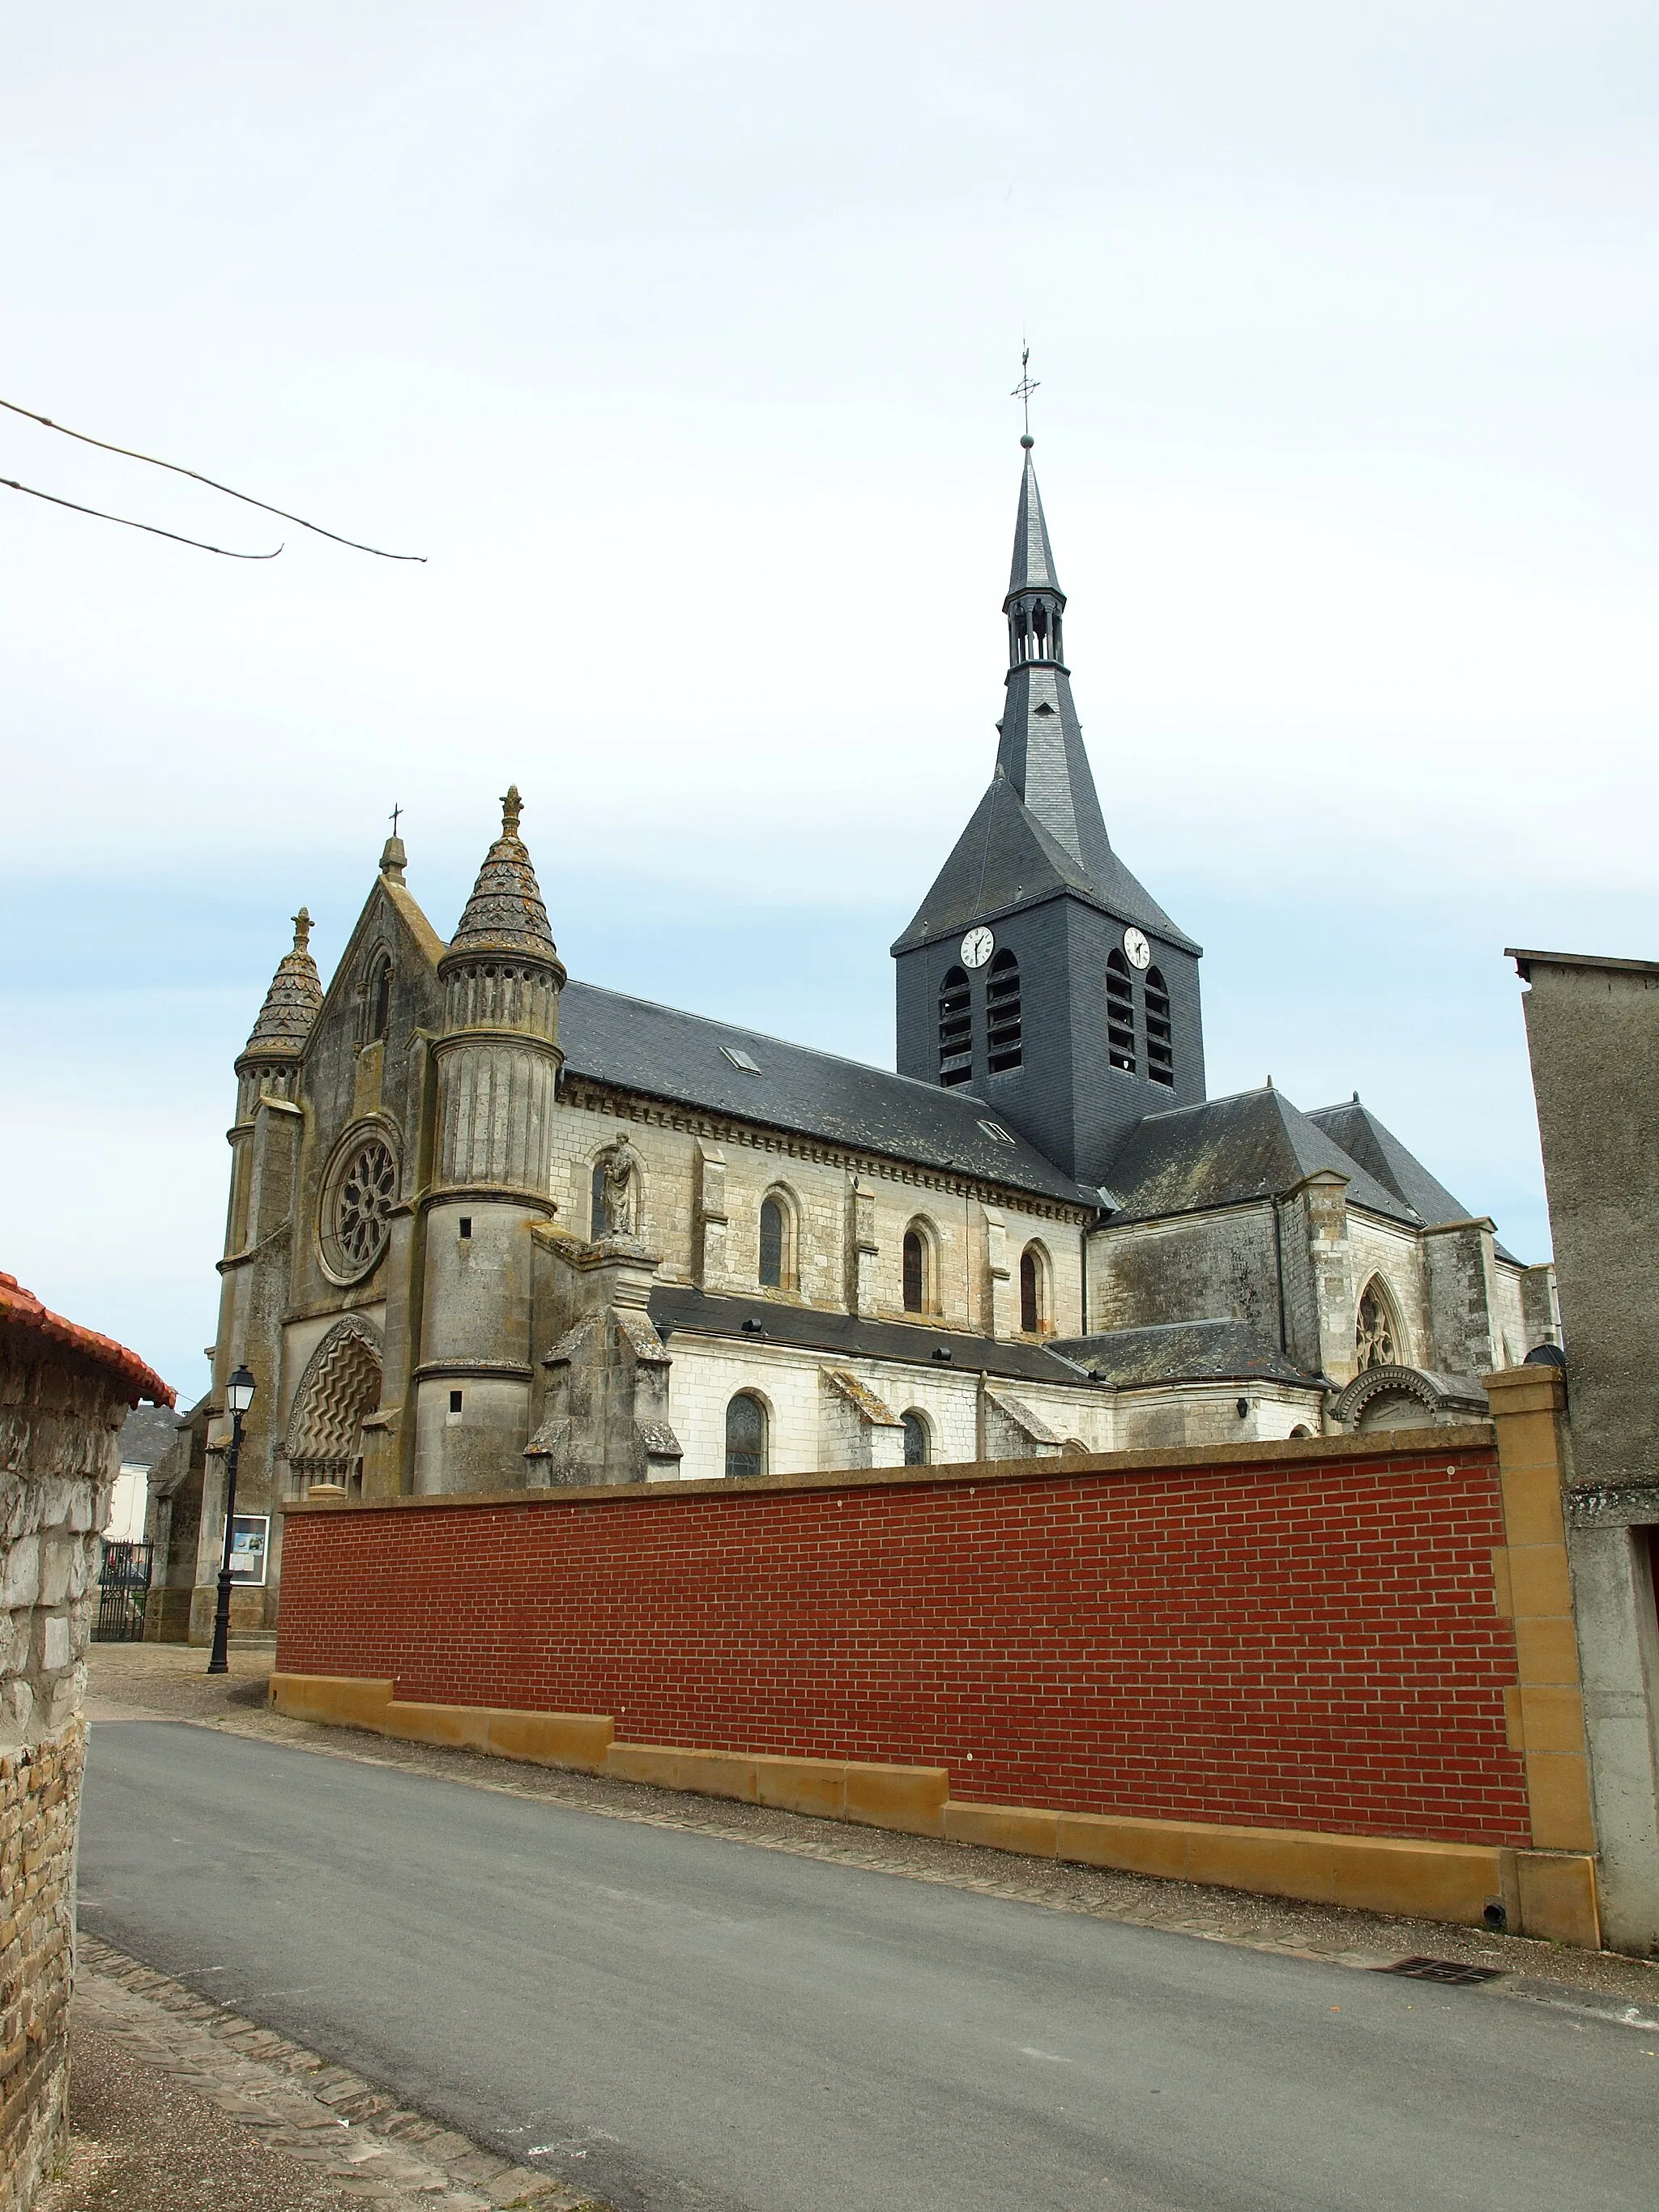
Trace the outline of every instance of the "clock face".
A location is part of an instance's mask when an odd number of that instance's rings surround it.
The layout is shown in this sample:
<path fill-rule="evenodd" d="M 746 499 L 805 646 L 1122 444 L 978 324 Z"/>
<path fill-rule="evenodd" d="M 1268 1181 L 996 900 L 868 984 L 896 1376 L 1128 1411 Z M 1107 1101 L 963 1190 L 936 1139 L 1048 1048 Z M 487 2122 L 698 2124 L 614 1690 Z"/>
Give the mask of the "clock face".
<path fill-rule="evenodd" d="M 1132 926 L 1126 929 L 1122 941 L 1124 952 L 1130 963 L 1138 970 L 1144 970 L 1151 963 L 1152 948 L 1146 937 L 1139 928 Z"/>
<path fill-rule="evenodd" d="M 964 966 L 970 969 L 976 969 L 983 966 L 989 959 L 994 948 L 995 939 L 988 927 L 980 926 L 970 930 L 964 935 L 959 949 L 960 957 Z"/>

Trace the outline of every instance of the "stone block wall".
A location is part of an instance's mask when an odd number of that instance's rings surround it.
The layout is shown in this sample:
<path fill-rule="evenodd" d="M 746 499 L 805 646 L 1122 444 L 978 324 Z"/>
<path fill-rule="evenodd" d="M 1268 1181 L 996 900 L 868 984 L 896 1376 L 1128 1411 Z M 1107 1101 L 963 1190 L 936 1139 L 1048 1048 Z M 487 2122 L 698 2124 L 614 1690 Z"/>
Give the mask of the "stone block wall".
<path fill-rule="evenodd" d="M 26 2212 L 63 2136 L 68 2089 L 68 2008 L 73 1974 L 76 1841 L 86 1737 L 82 1711 L 100 1540 L 117 1469 L 119 1431 L 128 1408 L 143 1396 L 170 1406 L 173 1394 L 130 1352 L 50 1312 L 9 1276 L 0 1275 L 0 2212 Z"/>

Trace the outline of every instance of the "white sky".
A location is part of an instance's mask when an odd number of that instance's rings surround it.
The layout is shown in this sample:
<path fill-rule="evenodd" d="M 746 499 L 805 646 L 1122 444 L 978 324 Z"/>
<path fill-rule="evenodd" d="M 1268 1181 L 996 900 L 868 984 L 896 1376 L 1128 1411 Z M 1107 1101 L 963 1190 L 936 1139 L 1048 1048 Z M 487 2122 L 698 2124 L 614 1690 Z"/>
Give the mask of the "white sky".
<path fill-rule="evenodd" d="M 1038 464 L 1063 580 L 1074 685 L 1115 844 L 1158 898 L 1202 942 L 1212 1091 L 1274 1080 L 1304 1106 L 1360 1092 L 1525 1257 L 1547 1248 L 1511 943 L 1653 952 L 1656 14 L 1644 5 L 889 6 L 313 5 L 85 7 L 18 17 L 7 38 L 5 398 L 194 466 L 429 565 L 374 562 L 164 477 L 0 416 L 0 475 L 280 559 L 232 563 L 0 493 L 0 601 L 4 609 L 0 1263 L 64 1310 L 129 1340 L 193 1395 L 215 1322 L 234 1059 L 303 897 L 325 973 L 367 890 L 393 800 L 404 805 L 412 888 L 447 933 L 514 777 L 556 934 L 574 973 L 890 1062 L 890 940 L 911 915 L 991 772 L 1017 471 L 1018 342 L 1030 335 Z"/>

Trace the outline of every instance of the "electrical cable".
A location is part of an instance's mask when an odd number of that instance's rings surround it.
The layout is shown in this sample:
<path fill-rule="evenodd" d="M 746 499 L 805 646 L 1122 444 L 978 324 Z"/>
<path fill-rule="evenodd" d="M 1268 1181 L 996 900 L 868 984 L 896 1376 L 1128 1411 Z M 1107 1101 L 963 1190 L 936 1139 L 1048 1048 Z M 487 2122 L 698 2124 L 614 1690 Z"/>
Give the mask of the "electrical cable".
<path fill-rule="evenodd" d="M 349 539 L 287 511 L 242 494 L 193 470 L 75 430 L 37 412 L 0 398 L 0 407 L 90 446 L 141 461 L 184 477 L 283 519 L 344 546 L 389 560 L 424 564 L 427 557 L 394 553 Z M 157 534 L 173 535 L 162 531 Z"/>
<path fill-rule="evenodd" d="M 155 526 L 94 509 L 21 483 L 13 479 L 0 478 L 1 486 L 97 519 L 106 520 L 226 557 L 252 561 L 273 560 L 284 549 L 282 544 L 270 552 L 244 552 L 223 548 L 189 538 Z"/>

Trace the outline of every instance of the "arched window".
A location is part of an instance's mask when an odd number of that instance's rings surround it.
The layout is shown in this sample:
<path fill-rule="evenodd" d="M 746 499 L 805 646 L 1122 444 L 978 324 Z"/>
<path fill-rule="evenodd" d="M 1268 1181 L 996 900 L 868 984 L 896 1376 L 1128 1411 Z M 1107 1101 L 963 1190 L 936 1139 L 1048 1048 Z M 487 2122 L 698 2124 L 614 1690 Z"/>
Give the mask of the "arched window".
<path fill-rule="evenodd" d="M 1017 956 L 1006 949 L 996 952 L 989 969 L 987 996 L 988 1069 L 993 1074 L 1020 1067 L 1023 1060 L 1020 976 Z"/>
<path fill-rule="evenodd" d="M 939 1006 L 939 1081 L 945 1087 L 955 1086 L 972 1080 L 972 1014 L 970 987 L 967 975 L 960 966 L 951 966 L 941 982 Z"/>
<path fill-rule="evenodd" d="M 1356 1316 L 1356 1365 L 1358 1370 L 1409 1364 L 1403 1338 L 1392 1301 L 1380 1276 L 1372 1276 L 1361 1292 Z"/>
<path fill-rule="evenodd" d="M 735 1395 L 728 1403 L 726 1419 L 726 1474 L 728 1478 L 761 1476 L 766 1473 L 768 1413 L 760 1399 L 748 1392 Z"/>
<path fill-rule="evenodd" d="M 1174 1087 L 1175 1076 L 1170 993 L 1159 968 L 1149 967 L 1145 976 L 1147 1073 L 1152 1080 L 1169 1087 Z"/>
<path fill-rule="evenodd" d="M 901 1423 L 903 1432 L 904 1462 L 905 1466 L 925 1466 L 931 1463 L 932 1453 L 930 1429 L 927 1416 L 912 1409 L 902 1414 Z"/>
<path fill-rule="evenodd" d="M 390 957 L 383 954 L 376 963 L 371 975 L 369 991 L 370 1021 L 369 1037 L 371 1042 L 383 1039 L 388 1031 L 392 970 Z"/>
<path fill-rule="evenodd" d="M 766 1288 L 792 1288 L 795 1273 L 793 1211 L 787 1199 L 780 1192 L 770 1193 L 763 1200 L 759 1217 L 759 1283 Z"/>
<path fill-rule="evenodd" d="M 1111 1067 L 1132 1074 L 1137 1071 L 1132 981 L 1128 964 L 1121 950 L 1115 949 L 1108 957 L 1106 980 L 1109 1060 Z"/>
<path fill-rule="evenodd" d="M 1048 1327 L 1047 1255 L 1040 1246 L 1033 1243 L 1022 1253 L 1019 1268 L 1021 1329 L 1025 1334 L 1037 1334 Z"/>
<path fill-rule="evenodd" d="M 920 1314 L 928 1311 L 933 1304 L 931 1239 L 921 1224 L 913 1223 L 905 1231 L 902 1249 L 903 1309 L 907 1313 Z"/>

